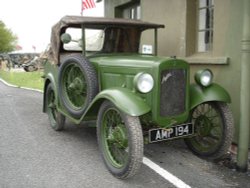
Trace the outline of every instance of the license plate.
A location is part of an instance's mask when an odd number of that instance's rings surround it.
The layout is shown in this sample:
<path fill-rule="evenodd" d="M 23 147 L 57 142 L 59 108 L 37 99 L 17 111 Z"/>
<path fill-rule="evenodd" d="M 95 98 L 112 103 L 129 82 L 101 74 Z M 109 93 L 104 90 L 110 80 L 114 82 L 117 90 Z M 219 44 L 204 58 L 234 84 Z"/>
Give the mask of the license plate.
<path fill-rule="evenodd" d="M 193 125 L 192 123 L 187 123 L 189 124 L 185 124 L 174 126 L 169 128 L 165 128 L 153 129 L 149 130 L 149 142 L 151 143 L 156 142 L 173 139 L 175 138 L 188 136 L 194 134 L 194 130 Z"/>

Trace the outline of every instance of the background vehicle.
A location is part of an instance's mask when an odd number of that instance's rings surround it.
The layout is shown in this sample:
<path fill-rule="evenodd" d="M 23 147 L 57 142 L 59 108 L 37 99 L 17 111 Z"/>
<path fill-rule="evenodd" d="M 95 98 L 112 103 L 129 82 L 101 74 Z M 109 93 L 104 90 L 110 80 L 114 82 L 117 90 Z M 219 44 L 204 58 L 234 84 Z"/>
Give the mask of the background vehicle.
<path fill-rule="evenodd" d="M 39 53 L 2 53 L 4 54 L 0 54 L 0 61 L 5 61 L 7 62 L 7 66 L 9 69 L 12 68 L 18 68 L 25 67 L 26 72 L 27 70 L 28 64 L 34 64 L 34 62 L 31 63 L 32 59 L 33 61 L 35 57 L 39 56 Z"/>
<path fill-rule="evenodd" d="M 157 57 L 157 33 L 159 28 L 163 28 L 163 25 L 138 21 L 122 19 L 90 18 L 71 16 L 65 16 L 52 28 L 51 47 L 45 67 L 44 106 L 43 110 L 48 114 L 51 127 L 58 131 L 64 128 L 65 117 L 78 124 L 84 121 L 96 120 L 98 143 L 104 162 L 110 172 L 116 177 L 125 179 L 134 175 L 140 167 L 143 155 L 143 143 L 151 143 L 178 138 L 184 138 L 187 145 L 196 155 L 210 159 L 218 159 L 226 153 L 231 143 L 233 132 L 233 122 L 232 115 L 227 104 L 231 100 L 229 94 L 220 86 L 212 82 L 213 75 L 211 71 L 207 69 L 198 71 L 195 75 L 196 83 L 190 84 L 190 72 L 188 63 L 174 57 Z M 147 40 L 152 37 L 154 44 L 145 44 L 143 38 Z"/>
<path fill-rule="evenodd" d="M 35 56 L 32 60 L 27 63 L 23 64 L 23 67 L 26 72 L 31 72 L 41 69 L 45 68 L 44 67 L 45 60 L 44 59 L 42 56 Z"/>
<path fill-rule="evenodd" d="M 37 56 L 33 58 L 35 59 L 33 59 L 27 63 L 24 64 L 23 67 L 26 72 L 32 72 L 37 70 L 38 68 L 38 57 Z"/>

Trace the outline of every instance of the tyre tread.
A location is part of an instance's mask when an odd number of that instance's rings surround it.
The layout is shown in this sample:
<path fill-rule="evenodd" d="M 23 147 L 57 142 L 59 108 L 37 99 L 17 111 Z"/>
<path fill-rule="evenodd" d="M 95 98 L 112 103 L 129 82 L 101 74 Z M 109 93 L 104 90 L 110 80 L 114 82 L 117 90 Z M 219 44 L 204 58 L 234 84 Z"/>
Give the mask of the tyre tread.
<path fill-rule="evenodd" d="M 133 176 L 137 173 L 141 166 L 143 155 L 143 146 L 144 148 L 143 139 L 141 125 L 138 117 L 134 117 L 123 113 L 121 112 L 122 117 L 123 117 L 129 132 L 130 139 L 132 140 L 131 145 L 129 145 L 131 152 L 130 160 L 129 161 L 129 165 L 122 171 L 118 173 L 111 169 L 107 163 L 108 163 L 105 159 L 104 155 L 105 155 L 102 147 L 103 147 L 101 143 L 101 135 L 100 137 L 101 132 L 100 128 L 101 124 L 100 123 L 102 115 L 102 114 L 107 108 L 111 106 L 114 107 L 114 106 L 111 102 L 107 101 L 105 101 L 101 106 L 100 110 L 99 111 L 98 118 L 97 122 L 98 122 L 97 132 L 97 136 L 99 148 L 102 154 L 102 157 L 105 164 L 109 171 L 116 177 L 120 179 L 127 179 Z"/>
<path fill-rule="evenodd" d="M 71 115 L 76 118 L 80 118 L 81 116 L 85 111 L 98 92 L 98 83 L 97 74 L 93 66 L 87 59 L 82 56 L 82 54 L 76 53 L 72 53 L 74 54 L 67 55 L 63 57 L 62 56 L 61 62 L 62 62 L 59 69 L 58 81 L 59 87 L 58 85 L 59 91 L 59 98 L 61 102 L 65 108 L 69 113 Z M 85 75 L 85 78 L 87 82 L 87 86 L 88 88 L 86 101 L 82 108 L 78 110 L 72 109 L 68 103 L 65 98 L 61 93 L 62 93 L 61 80 L 63 76 L 61 72 L 63 71 L 64 66 L 68 61 L 72 61 L 72 60 L 80 64 L 78 65 L 81 66 Z"/>
<path fill-rule="evenodd" d="M 219 160 L 224 157 L 227 153 L 232 142 L 234 131 L 234 123 L 232 113 L 230 109 L 229 108 L 228 104 L 227 104 L 223 102 L 210 102 L 210 104 L 213 104 L 219 111 L 222 116 L 222 118 L 224 122 L 225 128 L 224 126 L 223 138 L 221 143 L 217 149 L 213 152 L 209 153 L 202 153 L 193 148 L 192 144 L 188 141 L 193 138 L 191 138 L 185 139 L 185 142 L 188 147 L 193 153 L 202 158 L 205 158 L 209 160 Z"/>

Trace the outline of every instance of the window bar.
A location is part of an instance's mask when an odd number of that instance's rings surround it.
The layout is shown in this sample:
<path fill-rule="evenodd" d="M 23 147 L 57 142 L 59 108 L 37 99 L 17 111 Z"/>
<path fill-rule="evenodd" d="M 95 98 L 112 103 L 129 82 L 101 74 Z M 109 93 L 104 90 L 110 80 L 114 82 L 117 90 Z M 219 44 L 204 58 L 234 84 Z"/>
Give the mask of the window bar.
<path fill-rule="evenodd" d="M 158 36 L 158 32 L 157 28 L 153 29 L 155 30 L 154 35 L 154 47 L 155 49 L 154 52 L 156 56 L 158 52 L 158 41 L 157 40 Z"/>
<path fill-rule="evenodd" d="M 84 25 L 80 26 L 82 27 L 82 53 L 84 58 L 86 55 L 86 51 L 85 47 L 86 49 L 85 44 L 85 29 Z"/>
<path fill-rule="evenodd" d="M 213 40 L 212 36 L 213 38 L 213 24 L 212 26 L 213 22 L 214 10 L 213 12 L 214 7 L 212 4 L 210 10 L 209 8 L 210 14 L 210 18 L 209 19 L 210 25 L 209 23 L 210 27 L 209 30 L 210 28 L 209 37 L 209 50 L 211 51 L 213 47 L 212 46 Z"/>

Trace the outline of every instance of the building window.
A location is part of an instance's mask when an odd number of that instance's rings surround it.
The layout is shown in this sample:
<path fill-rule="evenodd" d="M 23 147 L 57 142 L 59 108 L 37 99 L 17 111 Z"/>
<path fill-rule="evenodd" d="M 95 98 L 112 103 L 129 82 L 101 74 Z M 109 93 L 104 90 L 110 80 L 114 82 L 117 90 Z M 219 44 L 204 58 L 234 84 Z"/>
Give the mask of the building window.
<path fill-rule="evenodd" d="M 138 21 L 141 17 L 141 9 L 140 5 L 135 5 L 128 7 L 123 10 L 123 18 L 136 19 L 138 19 Z"/>
<path fill-rule="evenodd" d="M 198 52 L 207 52 L 212 50 L 213 38 L 213 27 L 214 9 L 214 0 L 199 0 L 198 11 L 198 25 L 197 48 Z"/>
<path fill-rule="evenodd" d="M 137 20 L 141 19 L 141 10 L 140 1 L 136 0 L 137 1 L 132 1 L 128 3 L 123 4 L 116 7 L 115 8 L 115 17 L 122 18 L 133 19 L 137 19 Z"/>

